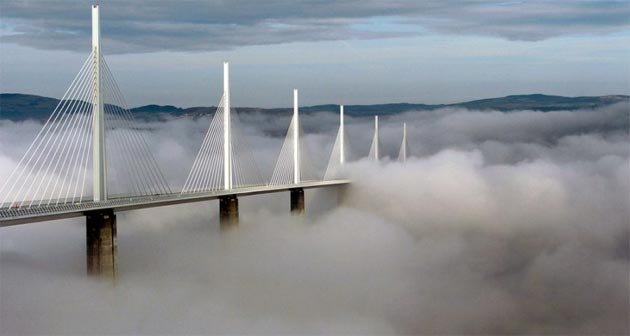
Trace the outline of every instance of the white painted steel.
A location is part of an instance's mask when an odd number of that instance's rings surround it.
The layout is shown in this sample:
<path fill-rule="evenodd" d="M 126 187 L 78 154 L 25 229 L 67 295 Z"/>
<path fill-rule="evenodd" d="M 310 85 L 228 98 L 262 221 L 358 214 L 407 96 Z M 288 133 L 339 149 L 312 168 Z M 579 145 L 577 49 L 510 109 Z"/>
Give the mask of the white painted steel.
<path fill-rule="evenodd" d="M 340 145 L 339 153 L 340 151 L 339 162 L 342 166 L 345 162 L 345 152 L 344 141 L 345 143 L 344 134 L 344 106 L 340 104 L 340 119 L 339 134 L 340 140 L 339 147 Z"/>
<path fill-rule="evenodd" d="M 293 130 L 293 176 L 293 183 L 297 184 L 301 182 L 300 152 L 299 129 L 300 129 L 299 124 L 298 98 L 298 90 L 294 88 L 293 93 Z"/>
<path fill-rule="evenodd" d="M 232 189 L 232 150 L 231 127 L 230 99 L 229 84 L 229 62 L 223 62 L 224 72 L 224 102 L 223 125 L 223 158 L 224 168 L 223 166 L 224 174 L 224 189 L 228 190 Z"/>
<path fill-rule="evenodd" d="M 403 137 L 399 154 L 399 161 L 405 162 L 407 159 L 407 150 L 408 152 L 407 145 L 407 124 L 403 122 Z"/>
<path fill-rule="evenodd" d="M 92 132 L 93 138 L 92 143 L 93 161 L 92 159 L 93 173 L 93 200 L 96 202 L 103 200 L 107 200 L 107 175 L 106 170 L 104 116 L 103 99 L 101 88 L 101 66 L 100 43 L 100 28 L 99 5 L 93 5 L 92 10 L 92 30 L 93 66 L 94 75 L 93 80 L 94 99 L 93 106 L 93 128 Z"/>
<path fill-rule="evenodd" d="M 379 161 L 379 133 L 378 116 L 374 116 L 374 134 L 372 144 L 370 150 L 369 157 L 370 157 L 375 161 Z"/>

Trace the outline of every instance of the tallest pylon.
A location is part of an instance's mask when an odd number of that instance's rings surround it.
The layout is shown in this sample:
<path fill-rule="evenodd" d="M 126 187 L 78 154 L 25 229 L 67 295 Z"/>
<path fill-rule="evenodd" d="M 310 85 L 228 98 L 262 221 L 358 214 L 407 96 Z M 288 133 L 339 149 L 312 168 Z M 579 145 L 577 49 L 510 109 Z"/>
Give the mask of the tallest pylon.
<path fill-rule="evenodd" d="M 223 99 L 224 107 L 223 122 L 224 128 L 223 132 L 224 138 L 223 145 L 224 143 L 224 189 L 229 190 L 233 188 L 232 145 L 231 120 L 229 81 L 229 64 L 227 61 L 223 63 L 224 69 L 224 90 Z"/>
<path fill-rule="evenodd" d="M 298 185 L 301 181 L 300 149 L 299 128 L 298 93 L 298 89 L 293 90 L 294 95 L 293 118 L 293 130 L 292 128 L 293 136 L 293 165 L 294 163 L 293 172 L 294 174 L 293 183 Z"/>
<path fill-rule="evenodd" d="M 92 131 L 93 137 L 92 141 L 93 163 L 93 199 L 95 202 L 107 200 L 105 149 L 104 118 L 104 107 L 101 83 L 100 26 L 99 5 L 92 5 L 92 31 L 93 81 L 92 85 L 94 92 L 93 118 Z"/>

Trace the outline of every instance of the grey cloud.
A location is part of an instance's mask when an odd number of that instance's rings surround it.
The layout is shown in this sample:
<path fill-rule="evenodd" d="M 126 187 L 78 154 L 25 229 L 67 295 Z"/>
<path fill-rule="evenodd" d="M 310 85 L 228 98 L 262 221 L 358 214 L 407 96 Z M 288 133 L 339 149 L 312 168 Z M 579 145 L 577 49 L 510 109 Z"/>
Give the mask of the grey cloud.
<path fill-rule="evenodd" d="M 539 40 L 567 34 L 600 34 L 626 29 L 630 26 L 630 6 L 626 1 L 586 2 L 469 2 L 449 1 L 431 2 L 405 1 L 352 1 L 272 1 L 243 1 L 233 2 L 183 1 L 175 3 L 164 1 L 109 1 L 102 3 L 102 27 L 108 53 L 132 53 L 165 50 L 193 51 L 222 50 L 243 46 L 309 41 L 384 38 L 420 34 L 424 29 L 450 33 L 486 35 L 517 40 Z M 85 50 L 89 47 L 90 10 L 84 1 L 4 1 L 0 6 L 4 29 L 2 41 L 46 49 Z"/>
<path fill-rule="evenodd" d="M 431 17 L 421 17 L 409 19 L 409 22 L 416 22 L 439 31 L 461 34 L 470 34 L 485 35 L 506 38 L 510 40 L 536 41 L 562 35 L 583 34 L 601 34 L 629 28 L 630 24 L 630 5 L 623 1 L 613 1 L 591 2 L 587 1 L 573 2 L 527 1 L 496 1 L 494 2 L 469 2 L 461 4 L 455 10 L 451 8 L 441 8 L 435 11 Z"/>

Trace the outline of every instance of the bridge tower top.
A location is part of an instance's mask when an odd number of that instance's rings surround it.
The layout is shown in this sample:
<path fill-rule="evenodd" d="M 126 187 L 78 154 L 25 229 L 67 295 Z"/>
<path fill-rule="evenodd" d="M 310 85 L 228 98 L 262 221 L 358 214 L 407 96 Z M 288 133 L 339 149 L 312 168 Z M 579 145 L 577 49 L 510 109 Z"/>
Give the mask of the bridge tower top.
<path fill-rule="evenodd" d="M 231 120 L 230 94 L 229 87 L 229 63 L 225 60 L 223 64 L 224 74 L 224 90 L 223 97 L 224 101 L 223 126 L 223 133 L 224 139 L 223 143 L 224 147 L 224 190 L 230 190 L 233 188 L 232 145 Z"/>
<path fill-rule="evenodd" d="M 105 148 L 104 108 L 101 84 L 101 74 L 100 25 L 99 4 L 92 5 L 92 31 L 93 79 L 92 87 L 94 91 L 92 132 L 93 136 L 92 140 L 93 172 L 93 199 L 95 202 L 107 200 L 107 182 Z"/>
<path fill-rule="evenodd" d="M 293 119 L 294 125 L 293 130 L 293 154 L 294 170 L 293 168 L 294 176 L 293 181 L 296 185 L 301 182 L 300 152 L 299 129 L 300 129 L 299 124 L 298 98 L 298 90 L 294 88 L 293 93 L 294 102 L 293 107 Z"/>

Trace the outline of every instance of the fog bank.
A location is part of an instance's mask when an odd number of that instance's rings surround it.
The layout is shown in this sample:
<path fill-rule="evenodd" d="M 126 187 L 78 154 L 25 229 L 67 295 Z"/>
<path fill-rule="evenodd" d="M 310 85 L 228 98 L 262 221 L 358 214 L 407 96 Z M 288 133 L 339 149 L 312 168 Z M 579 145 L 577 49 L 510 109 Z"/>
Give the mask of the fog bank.
<path fill-rule="evenodd" d="M 408 122 L 411 159 L 404 164 L 386 158 L 378 164 L 365 159 L 372 135 L 372 118 L 346 117 L 348 142 L 355 160 L 347 167 L 353 183 L 339 197 L 333 191 L 307 191 L 307 215 L 303 218 L 289 216 L 289 193 L 241 198 L 241 222 L 237 231 L 219 232 L 217 201 L 119 213 L 118 218 L 119 277 L 115 287 L 85 277 L 85 227 L 82 219 L 49 222 L 0 229 L 0 333 L 5 334 L 277 334 L 281 333 L 356 334 L 628 334 L 630 309 L 630 146 L 628 105 L 619 105 L 595 110 L 550 112 L 524 111 L 509 112 L 450 110 L 405 113 L 381 119 L 381 138 L 386 156 L 397 157 L 402 121 Z M 181 188 L 209 121 L 207 117 L 143 124 L 144 133 L 172 187 Z M 287 118 L 255 114 L 239 116 L 262 173 L 270 174 L 283 139 L 279 136 L 288 126 Z M 325 168 L 337 127 L 337 114 L 319 113 L 302 116 L 311 160 L 320 170 Z M 0 121 L 0 181 L 7 177 L 39 128 L 34 122 L 15 123 Z"/>

